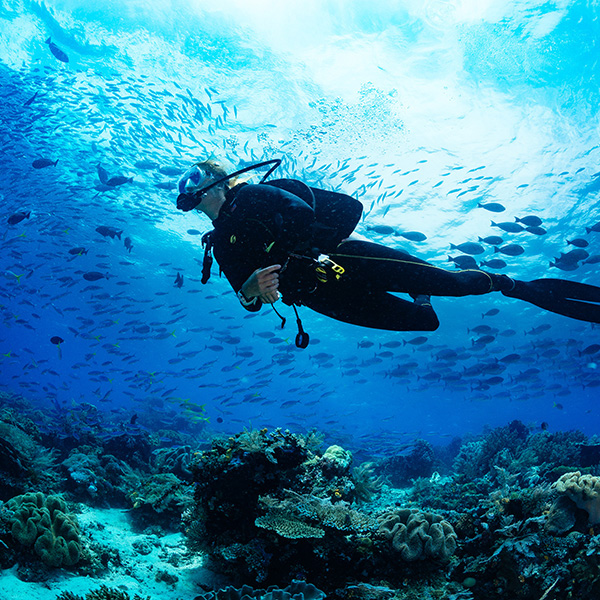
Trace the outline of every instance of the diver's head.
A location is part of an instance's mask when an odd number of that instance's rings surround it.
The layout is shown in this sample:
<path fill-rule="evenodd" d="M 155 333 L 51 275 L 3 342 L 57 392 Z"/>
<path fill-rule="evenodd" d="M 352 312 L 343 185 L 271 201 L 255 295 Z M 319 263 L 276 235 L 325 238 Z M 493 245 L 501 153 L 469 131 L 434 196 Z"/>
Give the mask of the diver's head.
<path fill-rule="evenodd" d="M 227 170 L 221 162 L 212 159 L 196 163 L 180 178 L 178 185 L 179 195 L 177 199 L 177 209 L 184 211 L 189 211 L 197 207 L 209 216 L 215 213 L 215 208 L 218 204 L 216 212 L 218 215 L 218 209 L 225 200 L 225 191 L 248 181 L 239 176 L 267 165 L 272 165 L 262 177 L 259 183 L 263 183 L 268 177 L 281 163 L 281 159 L 272 159 L 243 167 L 231 174 L 227 174 Z"/>
<path fill-rule="evenodd" d="M 221 196 L 231 186 L 227 171 L 223 164 L 213 159 L 211 159 L 193 164 L 180 179 L 178 183 L 178 187 L 179 195 L 177 201 L 177 208 L 184 211 L 189 211 L 195 208 L 199 208 L 203 200 L 208 194 Z"/>

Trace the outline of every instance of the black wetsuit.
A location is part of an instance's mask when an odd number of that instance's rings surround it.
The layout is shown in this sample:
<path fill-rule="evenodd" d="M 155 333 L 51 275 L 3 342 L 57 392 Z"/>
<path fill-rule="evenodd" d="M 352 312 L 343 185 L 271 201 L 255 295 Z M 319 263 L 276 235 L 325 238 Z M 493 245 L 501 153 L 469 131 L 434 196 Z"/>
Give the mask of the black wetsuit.
<path fill-rule="evenodd" d="M 476 270 L 447 271 L 399 250 L 370 242 L 346 240 L 360 219 L 363 209 L 358 201 L 347 195 L 308 187 L 297 180 L 281 179 L 257 185 L 241 184 L 229 190 L 214 226 L 210 241 L 216 259 L 236 293 L 255 270 L 275 264 L 282 264 L 279 289 L 284 303 L 308 306 L 315 311 L 341 321 L 372 328 L 401 331 L 434 331 L 440 323 L 429 302 L 420 304 L 397 297 L 389 292 L 404 292 L 412 295 L 461 296 L 484 294 L 497 289 L 499 276 Z M 315 258 L 320 254 L 326 254 L 345 271 L 340 278 L 331 277 L 325 282 L 319 281 L 315 272 Z M 247 310 L 258 311 L 262 302 L 257 298 L 250 303 L 243 303 Z"/>

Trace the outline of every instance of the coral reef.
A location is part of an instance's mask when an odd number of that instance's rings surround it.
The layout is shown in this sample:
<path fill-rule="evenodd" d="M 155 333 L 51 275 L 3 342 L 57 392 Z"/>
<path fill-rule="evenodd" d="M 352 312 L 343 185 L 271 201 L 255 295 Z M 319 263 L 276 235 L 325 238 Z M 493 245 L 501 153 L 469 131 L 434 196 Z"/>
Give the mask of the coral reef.
<path fill-rule="evenodd" d="M 190 547 L 201 549 L 208 553 L 216 566 L 230 576 L 241 581 L 274 582 L 288 579 L 298 574 L 328 589 L 345 584 L 352 573 L 362 573 L 362 577 L 383 577 L 393 581 L 410 574 L 409 563 L 419 558 L 435 558 L 442 564 L 456 548 L 456 536 L 450 525 L 440 516 L 408 510 L 407 524 L 398 522 L 405 513 L 394 513 L 396 521 L 392 524 L 390 513 L 386 515 L 390 530 L 395 526 L 393 536 L 381 524 L 377 515 L 362 509 L 358 502 L 357 486 L 351 467 L 351 454 L 339 446 L 330 446 L 322 455 L 309 451 L 302 436 L 279 431 L 258 430 L 227 439 L 214 440 L 211 450 L 200 454 L 192 466 L 196 488 L 193 508 L 186 514 L 185 521 Z M 409 551 L 398 550 L 395 561 L 389 561 L 395 539 L 399 548 L 400 528 L 408 529 Z M 417 570 L 434 570 L 439 567 L 435 560 L 422 560 Z M 359 488 L 369 487 L 364 480 L 371 477 L 371 466 L 362 469 Z M 406 563 L 406 570 L 398 569 L 398 563 Z"/>
<path fill-rule="evenodd" d="M 64 500 L 57 496 L 45 496 L 42 492 L 25 494 L 9 500 L 6 504 L 7 509 L 12 512 L 12 521 L 11 532 L 14 539 L 24 546 L 33 548 L 35 552 L 45 564 L 52 567 L 69 566 L 75 565 L 80 559 L 82 548 L 77 520 L 72 514 L 68 513 Z"/>
<path fill-rule="evenodd" d="M 55 566 L 71 567 L 81 575 L 125 569 L 125 554 L 105 540 L 93 541 L 93 521 L 83 534 L 64 499 L 99 506 L 124 508 L 146 534 L 130 546 L 136 561 L 153 553 L 164 529 L 179 530 L 182 516 L 189 549 L 205 551 L 211 567 L 223 572 L 235 586 L 254 581 L 269 589 L 233 588 L 199 595 L 198 600 L 321 600 L 325 592 L 333 600 L 373 600 L 437 598 L 451 600 L 600 598 L 600 483 L 600 440 L 575 432 L 532 431 L 518 420 L 438 449 L 422 439 L 398 449 L 398 455 L 356 465 L 352 459 L 371 460 L 367 451 L 332 439 L 324 446 L 324 436 L 315 432 L 302 435 L 280 430 L 248 429 L 234 436 L 214 438 L 209 446 L 185 433 L 164 429 L 164 421 L 156 417 L 156 427 L 138 426 L 136 414 L 109 413 L 84 402 L 68 407 L 55 403 L 53 411 L 29 410 L 23 397 L 10 396 L 0 410 L 0 567 L 9 568 L 18 563 L 18 576 L 30 581 L 53 577 Z M 177 590 L 184 575 L 176 558 L 152 569 L 152 578 Z M 59 600 L 130 600 L 124 591 L 103 587 L 82 597 L 64 591 Z M 313 582 L 318 588 L 272 587 L 298 578 Z"/>
<path fill-rule="evenodd" d="M 338 445 L 333 445 L 328 447 L 321 457 L 322 463 L 322 469 L 327 472 L 331 471 L 337 474 L 344 475 L 348 470 L 352 462 L 352 453 L 344 449 Z"/>

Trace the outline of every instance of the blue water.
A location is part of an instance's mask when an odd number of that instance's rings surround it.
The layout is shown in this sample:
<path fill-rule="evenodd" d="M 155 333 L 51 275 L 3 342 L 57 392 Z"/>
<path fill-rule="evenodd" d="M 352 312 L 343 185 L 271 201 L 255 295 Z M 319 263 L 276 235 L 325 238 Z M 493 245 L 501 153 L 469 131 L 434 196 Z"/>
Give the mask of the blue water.
<path fill-rule="evenodd" d="M 576 262 L 568 273 L 549 265 L 557 256 L 574 248 L 567 240 L 586 239 L 589 256 L 600 253 L 600 233 L 585 231 L 600 220 L 599 133 L 598 7 L 592 2 L 403 2 L 265 1 L 56 2 L 8 1 L 0 6 L 1 275 L 0 390 L 17 394 L 51 411 L 67 411 L 83 402 L 94 404 L 118 422 L 138 413 L 138 425 L 152 429 L 169 426 L 203 434 L 240 431 L 244 427 L 287 427 L 298 432 L 317 427 L 339 442 L 384 456 L 418 436 L 443 445 L 452 437 L 519 419 L 534 428 L 547 421 L 551 430 L 577 428 L 589 434 L 597 433 L 600 353 L 582 353 L 599 340 L 598 329 L 498 295 L 454 299 L 433 298 L 442 325 L 419 346 L 410 343 L 418 334 L 390 333 L 344 325 L 301 308 L 301 316 L 312 341 L 306 350 L 294 348 L 295 324 L 291 308 L 280 306 L 289 322 L 282 332 L 277 316 L 265 307 L 258 316 L 244 312 L 215 266 L 209 284 L 201 285 L 201 237 L 188 232 L 209 230 L 207 218 L 175 210 L 175 181 L 191 162 L 211 156 L 227 159 L 232 168 L 271 158 L 284 159 L 277 176 L 297 177 L 314 186 L 344 191 L 359 198 L 366 210 L 357 232 L 449 269 L 450 246 L 496 234 L 526 250 L 518 257 L 495 254 L 492 245 L 477 260 L 505 259 L 504 273 L 526 280 L 547 276 L 597 284 L 597 264 Z M 507 233 L 490 224 L 538 215 L 547 234 Z M 132 177 L 134 181 L 109 189 L 99 183 L 98 164 L 110 174 Z M 376 232 L 380 225 L 426 234 L 423 243 Z M 493 342 L 474 345 L 481 324 L 492 327 Z M 122 239 L 102 237 L 94 230 L 103 225 L 123 230 Z M 32 168 L 34 159 L 59 160 L 55 167 Z M 477 205 L 501 202 L 506 211 L 495 214 Z M 65 64 L 52 53 L 48 38 L 69 57 Z M 21 210 L 32 214 L 12 226 L 7 218 Z M 108 276 L 92 283 L 81 277 L 90 270 Z M 520 358 L 508 364 L 499 360 L 515 352 Z M 173 285 L 178 272 L 185 278 L 181 289 Z M 87 254 L 68 254 L 80 246 Z M 497 315 L 481 317 L 495 307 Z"/>

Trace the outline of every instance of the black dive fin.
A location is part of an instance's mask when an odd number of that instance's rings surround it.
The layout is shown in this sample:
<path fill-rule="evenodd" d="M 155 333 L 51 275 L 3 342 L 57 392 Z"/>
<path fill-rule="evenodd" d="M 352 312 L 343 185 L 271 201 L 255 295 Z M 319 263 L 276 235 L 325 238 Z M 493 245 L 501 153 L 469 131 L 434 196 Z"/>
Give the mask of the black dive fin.
<path fill-rule="evenodd" d="M 546 310 L 575 319 L 595 323 L 600 323 L 600 287 L 587 284 L 559 279 L 539 279 L 528 282 L 515 280 L 515 287 L 510 291 L 502 291 L 503 295 L 528 302 Z"/>

